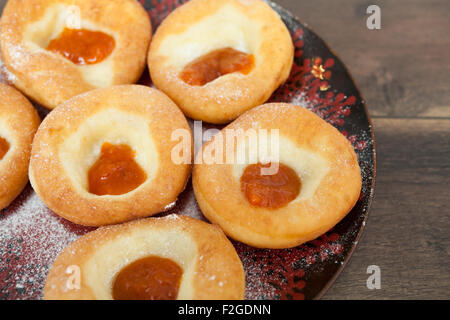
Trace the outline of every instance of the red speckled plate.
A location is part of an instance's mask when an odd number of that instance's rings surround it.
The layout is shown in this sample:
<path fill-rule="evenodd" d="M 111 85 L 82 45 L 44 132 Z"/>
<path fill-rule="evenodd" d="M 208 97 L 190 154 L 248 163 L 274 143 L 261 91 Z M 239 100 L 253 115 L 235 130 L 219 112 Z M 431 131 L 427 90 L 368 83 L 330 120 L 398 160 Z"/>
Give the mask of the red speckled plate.
<path fill-rule="evenodd" d="M 296 49 L 295 54 L 295 62 L 291 76 L 287 83 L 276 91 L 271 100 L 300 104 L 312 110 L 341 131 L 352 143 L 359 157 L 363 178 L 363 186 L 360 200 L 346 218 L 332 230 L 315 240 L 293 249 L 281 250 L 263 250 L 253 248 L 238 242 L 234 242 L 237 251 L 243 262 L 247 277 L 246 299 L 315 299 L 320 298 L 342 270 L 354 250 L 366 221 L 374 190 L 375 178 L 375 149 L 372 129 L 364 101 L 347 70 L 342 63 L 321 39 L 288 12 L 275 4 L 270 3 L 281 16 L 291 32 Z M 40 299 L 48 270 L 58 253 L 71 242 L 92 229 L 78 226 L 58 217 L 45 206 L 29 186 L 11 206 L 0 213 L 0 299 Z M 148 11 L 155 29 L 165 17 L 186 0 L 146 0 L 141 2 Z M 197 205 L 191 186 L 179 198 L 176 206 L 170 213 L 183 214 L 204 219 Z M 151 80 L 145 75 L 140 82 L 151 85 Z M 1 9 L 7 1 L 0 1 Z M 46 112 L 39 108 L 43 117 Z"/>

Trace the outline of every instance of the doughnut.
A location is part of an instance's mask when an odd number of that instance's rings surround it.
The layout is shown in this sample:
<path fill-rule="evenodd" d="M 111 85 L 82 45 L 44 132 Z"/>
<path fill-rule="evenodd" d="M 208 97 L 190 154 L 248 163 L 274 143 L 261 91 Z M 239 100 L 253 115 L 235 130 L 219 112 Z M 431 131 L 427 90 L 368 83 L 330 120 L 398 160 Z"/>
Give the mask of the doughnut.
<path fill-rule="evenodd" d="M 151 37 L 151 25 L 149 17 L 137 0 L 9 0 L 4 9 L 0 24 L 0 45 L 2 58 L 12 84 L 33 100 L 46 108 L 52 109 L 70 98 L 93 89 L 122 84 L 129 84 L 137 82 L 145 67 L 147 52 Z"/>
<path fill-rule="evenodd" d="M 219 227 L 185 216 L 171 215 L 163 218 L 149 218 L 135 221 L 120 225 L 102 227 L 80 238 L 68 246 L 57 258 L 50 269 L 44 289 L 44 299 L 49 300 L 219 300 L 240 300 L 244 299 L 245 283 L 245 276 L 242 264 L 234 248 Z"/>
<path fill-rule="evenodd" d="M 168 16 L 157 30 L 150 46 L 148 62 L 152 80 L 156 87 L 163 91 L 191 118 L 217 124 L 228 123 L 246 111 L 267 101 L 275 90 L 288 79 L 293 63 L 294 48 L 290 34 L 280 17 L 269 5 L 260 0 L 192 0 L 179 7 Z"/>
<path fill-rule="evenodd" d="M 55 109 L 45 118 L 36 135 L 33 145 L 30 166 L 30 180 L 33 187 L 44 203 L 57 214 L 77 224 L 89 226 L 98 226 L 123 222 L 142 217 L 147 217 L 172 208 L 179 194 L 184 190 L 190 174 L 192 161 L 178 162 L 172 160 L 172 151 L 178 142 L 171 139 L 173 131 L 180 129 L 192 140 L 190 128 L 182 112 L 166 95 L 155 89 L 138 85 L 121 85 L 93 90 L 70 99 Z"/>
<path fill-rule="evenodd" d="M 19 92 L 15 89 L 5 84 L 0 83 L 0 210 L 6 208 L 22 191 L 28 182 L 28 167 L 30 159 L 31 149 L 33 138 L 40 124 L 40 119 L 36 111 L 29 101 Z"/>
<path fill-rule="evenodd" d="M 277 249 L 294 247 L 318 237 L 331 229 L 350 212 L 359 198 L 362 184 L 361 172 L 355 152 L 349 141 L 335 128 L 310 111 L 298 106 L 280 103 L 262 105 L 247 112 L 224 129 L 209 142 L 204 145 L 202 151 L 197 155 L 193 173 L 193 185 L 196 198 L 203 213 L 210 221 L 220 226 L 229 237 L 255 247 Z"/>

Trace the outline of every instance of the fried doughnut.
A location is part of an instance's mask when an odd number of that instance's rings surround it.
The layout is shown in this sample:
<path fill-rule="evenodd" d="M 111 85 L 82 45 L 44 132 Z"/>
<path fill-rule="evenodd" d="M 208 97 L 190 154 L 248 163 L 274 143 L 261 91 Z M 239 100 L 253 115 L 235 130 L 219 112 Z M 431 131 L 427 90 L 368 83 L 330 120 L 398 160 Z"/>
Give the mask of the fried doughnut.
<path fill-rule="evenodd" d="M 44 300 L 79 300 L 83 299 L 96 300 L 124 299 L 129 300 L 214 300 L 243 299 L 245 287 L 245 276 L 242 264 L 234 248 L 219 227 L 185 216 L 172 215 L 162 218 L 149 218 L 115 226 L 103 227 L 82 237 L 63 250 L 51 267 L 44 290 Z M 71 273 L 79 276 L 80 283 L 71 280 Z"/>
<path fill-rule="evenodd" d="M 30 167 L 30 180 L 34 189 L 45 204 L 57 214 L 77 224 L 95 226 L 118 223 L 141 217 L 146 217 L 169 209 L 185 187 L 190 173 L 191 165 L 189 161 L 179 164 L 172 161 L 171 152 L 177 142 L 171 140 L 173 131 L 178 129 L 182 130 L 192 139 L 190 129 L 185 117 L 176 105 L 162 92 L 148 87 L 136 85 L 122 85 L 107 88 L 97 89 L 75 97 L 62 104 L 48 115 L 37 132 L 33 145 Z"/>
<path fill-rule="evenodd" d="M 0 210 L 6 208 L 21 192 L 28 182 L 28 167 L 30 159 L 31 149 L 33 138 L 40 124 L 40 119 L 36 111 L 29 101 L 19 92 L 10 86 L 0 83 Z"/>
<path fill-rule="evenodd" d="M 347 215 L 357 202 L 361 189 L 361 173 L 356 154 L 350 142 L 336 129 L 313 113 L 301 107 L 281 103 L 263 105 L 244 114 L 203 147 L 202 153 L 198 154 L 193 174 L 193 183 L 195 194 L 202 212 L 212 222 L 220 225 L 228 236 L 252 246 L 266 248 L 286 248 L 293 247 L 314 239 L 328 231 Z M 225 154 L 217 150 L 232 150 L 226 152 L 227 160 L 223 156 L 208 159 L 207 154 Z"/>
<path fill-rule="evenodd" d="M 36 102 L 50 109 L 54 108 L 61 103 L 74 96 L 96 88 L 137 82 L 145 67 L 147 52 L 151 37 L 151 25 L 148 15 L 141 5 L 135 0 L 9 0 L 3 12 L 0 25 L 0 43 L 2 59 L 10 75 L 9 80 L 20 90 Z"/>
<path fill-rule="evenodd" d="M 148 63 L 152 79 L 156 86 L 174 100 L 187 116 L 196 119 L 218 124 L 230 122 L 247 110 L 264 103 L 279 86 L 287 80 L 293 64 L 294 47 L 288 30 L 277 13 L 261 0 L 192 0 L 178 8 L 166 18 L 156 32 L 150 47 Z"/>

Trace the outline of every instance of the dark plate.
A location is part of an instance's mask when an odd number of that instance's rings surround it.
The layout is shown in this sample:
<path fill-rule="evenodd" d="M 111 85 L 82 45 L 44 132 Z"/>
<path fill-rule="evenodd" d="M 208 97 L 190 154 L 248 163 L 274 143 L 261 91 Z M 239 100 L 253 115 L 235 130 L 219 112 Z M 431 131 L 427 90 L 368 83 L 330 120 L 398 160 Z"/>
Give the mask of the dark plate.
<path fill-rule="evenodd" d="M 358 155 L 363 177 L 363 185 L 360 199 L 352 211 L 334 229 L 317 239 L 293 249 L 281 250 L 261 250 L 233 242 L 243 262 L 247 277 L 246 299 L 319 299 L 331 285 L 342 270 L 353 252 L 364 228 L 374 191 L 375 179 L 375 146 L 372 128 L 365 103 L 345 66 L 319 37 L 287 11 L 272 2 L 272 7 L 279 13 L 291 32 L 296 49 L 295 62 L 290 79 L 283 87 L 279 88 L 270 100 L 274 102 L 291 102 L 312 110 L 341 131 L 352 143 Z M 59 252 L 72 241 L 93 229 L 77 226 L 57 216 L 42 203 L 29 185 L 18 199 L 8 208 L 0 213 L 0 299 L 38 299 L 42 297 L 42 291 L 49 268 Z M 149 12 L 155 29 L 168 14 L 186 0 L 149 0 L 141 2 Z M 177 205 L 170 213 L 186 214 L 204 220 L 196 202 L 190 185 L 180 197 Z M 151 80 L 145 74 L 140 82 L 151 85 Z M 2 7 L 6 1 L 0 1 Z"/>

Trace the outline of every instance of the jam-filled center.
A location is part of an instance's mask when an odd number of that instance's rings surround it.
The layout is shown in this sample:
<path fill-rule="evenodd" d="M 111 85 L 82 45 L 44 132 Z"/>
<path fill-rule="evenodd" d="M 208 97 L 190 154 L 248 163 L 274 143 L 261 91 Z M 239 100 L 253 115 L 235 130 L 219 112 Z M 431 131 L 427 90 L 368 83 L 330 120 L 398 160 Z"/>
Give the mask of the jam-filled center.
<path fill-rule="evenodd" d="M 88 173 L 89 192 L 100 196 L 105 195 L 121 195 L 132 191 L 144 183 L 147 177 L 144 171 L 135 160 L 135 153 L 128 145 L 115 145 L 108 143 L 104 143 L 101 149 L 101 153 L 99 158 L 91 168 Z"/>
<path fill-rule="evenodd" d="M 262 169 L 271 167 L 271 163 L 264 165 L 259 163 L 257 164 L 249 165 L 245 170 L 241 178 L 241 189 L 250 203 L 255 206 L 259 207 L 275 209 L 283 207 L 287 205 L 292 201 L 297 198 L 301 190 L 301 181 L 296 172 L 289 167 L 280 163 L 278 172 L 272 175 L 262 175 Z"/>
<path fill-rule="evenodd" d="M 9 151 L 10 147 L 9 143 L 4 138 L 0 137 L 0 160 L 2 160 L 8 151 Z"/>
<path fill-rule="evenodd" d="M 47 48 L 47 50 L 58 53 L 69 60 L 78 65 L 86 65 L 99 63 L 105 59 L 111 54 L 115 47 L 115 39 L 109 35 L 102 32 L 86 30 L 87 29 L 75 29 L 65 28 L 58 38 L 51 40 Z"/>
<path fill-rule="evenodd" d="M 116 300 L 173 300 L 177 299 L 180 284 L 183 272 L 180 266 L 171 260 L 164 258 L 155 256 L 151 256 L 136 261 L 121 270 L 115 279 L 113 286 L 113 298 Z"/>
<path fill-rule="evenodd" d="M 195 60 L 186 66 L 180 75 L 180 78 L 189 85 L 198 86 L 202 86 L 222 76 L 230 73 L 239 72 L 243 74 L 247 74 L 250 73 L 254 65 L 254 56 L 250 54 L 250 55 L 232 48 L 225 48 L 213 51 Z"/>

